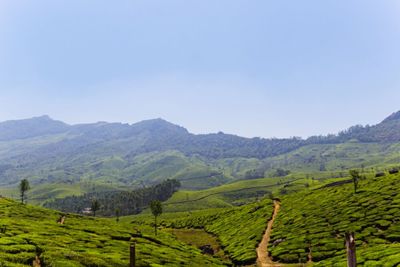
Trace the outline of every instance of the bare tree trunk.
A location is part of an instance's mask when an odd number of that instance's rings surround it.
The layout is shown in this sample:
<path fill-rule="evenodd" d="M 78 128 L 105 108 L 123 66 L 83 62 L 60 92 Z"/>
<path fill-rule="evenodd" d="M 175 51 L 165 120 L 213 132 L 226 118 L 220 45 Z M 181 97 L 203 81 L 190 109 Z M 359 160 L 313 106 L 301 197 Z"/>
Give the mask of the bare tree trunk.
<path fill-rule="evenodd" d="M 132 243 L 130 246 L 130 267 L 135 267 L 136 264 L 135 263 L 136 258 L 135 255 L 135 249 L 136 243 Z"/>
<path fill-rule="evenodd" d="M 346 233 L 346 243 L 347 261 L 347 266 L 350 267 L 356 267 L 357 263 L 356 258 L 356 247 L 354 233 Z"/>
<path fill-rule="evenodd" d="M 154 229 L 156 237 L 157 235 L 157 216 L 154 216 L 155 218 Z"/>

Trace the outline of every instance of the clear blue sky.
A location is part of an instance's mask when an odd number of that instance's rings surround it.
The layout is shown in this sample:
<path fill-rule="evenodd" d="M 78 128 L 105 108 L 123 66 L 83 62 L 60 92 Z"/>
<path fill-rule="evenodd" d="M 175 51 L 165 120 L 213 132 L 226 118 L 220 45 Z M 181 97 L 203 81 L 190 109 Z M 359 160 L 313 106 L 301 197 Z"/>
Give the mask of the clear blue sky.
<path fill-rule="evenodd" d="M 70 123 L 105 121 L 137 122 L 141 120 L 160 117 L 183 126 L 196 133 L 223 131 L 246 136 L 283 137 L 333 133 L 355 124 L 375 124 L 400 107 L 400 0 L 307 0 L 297 1 L 239 0 L 119 0 L 112 1 L 91 0 L 0 0 L 0 120 L 24 118 L 45 114 Z"/>

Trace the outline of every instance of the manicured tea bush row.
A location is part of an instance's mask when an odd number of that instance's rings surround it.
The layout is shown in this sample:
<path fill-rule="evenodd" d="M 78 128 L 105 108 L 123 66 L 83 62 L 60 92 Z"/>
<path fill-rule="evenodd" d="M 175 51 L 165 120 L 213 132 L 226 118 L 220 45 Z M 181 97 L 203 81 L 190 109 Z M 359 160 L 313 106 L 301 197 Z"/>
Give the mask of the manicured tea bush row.
<path fill-rule="evenodd" d="M 339 186 L 321 189 L 309 190 L 285 196 L 282 200 L 282 206 L 273 228 L 271 243 L 275 245 L 270 247 L 270 251 L 275 261 L 290 263 L 306 262 L 311 249 L 312 260 L 316 262 L 315 266 L 346 266 L 346 261 L 344 242 L 344 236 L 347 230 L 355 232 L 357 248 L 358 263 L 363 266 L 395 266 L 400 263 L 400 252 L 399 248 L 400 234 L 400 175 L 388 175 L 384 177 L 375 178 L 370 177 L 360 181 L 358 193 L 354 193 L 353 184 L 347 184 Z"/>
<path fill-rule="evenodd" d="M 235 264 L 251 264 L 256 262 L 256 249 L 266 228 L 267 223 L 273 212 L 273 202 L 269 198 L 262 201 L 234 208 L 227 209 L 223 209 L 219 212 L 215 210 L 209 211 L 208 210 L 193 212 L 190 216 L 183 217 L 173 220 L 174 219 L 163 220 L 164 227 L 179 228 L 203 228 L 208 232 L 217 236 L 221 244 L 221 246 Z"/>
<path fill-rule="evenodd" d="M 153 227 L 122 222 L 118 223 L 113 219 L 107 219 L 87 217 L 75 215 L 67 215 L 65 224 L 61 225 L 56 222 L 62 213 L 28 205 L 24 205 L 7 199 L 0 199 L 0 266 L 11 266 L 15 267 L 30 266 L 37 255 L 41 258 L 42 266 L 51 267 L 82 267 L 87 266 L 110 267 L 127 267 L 129 262 L 129 246 L 132 241 L 137 241 L 137 266 L 224 266 L 223 262 L 216 258 L 203 255 L 201 251 L 176 240 L 175 236 L 161 231 L 156 238 L 153 234 Z"/>

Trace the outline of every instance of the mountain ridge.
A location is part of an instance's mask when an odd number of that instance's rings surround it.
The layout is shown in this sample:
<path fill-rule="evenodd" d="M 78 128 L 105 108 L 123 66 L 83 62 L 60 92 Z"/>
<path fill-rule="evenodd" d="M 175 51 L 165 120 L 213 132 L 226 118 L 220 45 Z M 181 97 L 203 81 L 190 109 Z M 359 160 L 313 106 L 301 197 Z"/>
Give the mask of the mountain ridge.
<path fill-rule="evenodd" d="M 91 123 L 69 124 L 52 118 L 48 115 L 44 115 L 20 120 L 7 120 L 0 123 L 0 141 L 6 140 L 10 140 L 10 138 L 4 138 L 4 128 L 11 128 L 7 131 L 13 131 L 12 127 L 30 127 L 47 126 L 39 133 L 43 134 L 44 130 L 49 130 L 48 134 L 53 134 L 55 133 L 72 131 L 75 129 L 85 129 L 90 128 L 94 129 L 104 127 L 109 127 L 114 126 L 121 129 L 130 129 L 129 133 L 135 133 L 136 129 L 140 128 L 148 130 L 170 130 L 178 132 L 182 134 L 188 134 L 196 136 L 206 136 L 211 135 L 215 136 L 224 135 L 234 137 L 238 137 L 255 140 L 273 140 L 290 139 L 311 140 L 317 137 L 328 137 L 342 135 L 349 131 L 352 131 L 357 128 L 367 128 L 376 127 L 387 123 L 400 122 L 400 111 L 398 111 L 393 113 L 378 123 L 371 126 L 366 124 L 366 126 L 358 125 L 353 126 L 336 134 L 318 135 L 311 136 L 307 138 L 297 137 L 283 138 L 275 137 L 271 138 L 259 137 L 241 137 L 240 135 L 221 132 L 196 134 L 190 132 L 185 128 L 161 118 L 149 119 L 133 123 L 110 122 L 102 121 Z M 28 138 L 39 135 L 35 132 L 29 134 L 25 133 L 23 135 L 15 133 L 18 137 L 14 139 L 21 139 Z M 20 132 L 21 128 L 14 130 Z M 53 127 L 57 129 L 52 129 Z"/>
<path fill-rule="evenodd" d="M 22 178 L 30 179 L 37 183 L 53 183 L 61 181 L 72 183 L 87 181 L 113 183 L 125 185 L 152 183 L 170 178 L 185 180 L 183 187 L 200 189 L 222 184 L 236 179 L 264 177 L 265 173 L 281 167 L 292 169 L 291 161 L 316 168 L 324 169 L 323 165 L 327 165 L 325 153 L 328 145 L 331 152 L 336 150 L 335 145 L 359 142 L 359 151 L 364 150 L 365 144 L 377 143 L 381 150 L 374 148 L 378 153 L 391 153 L 390 144 L 400 143 L 400 121 L 398 113 L 394 113 L 380 123 L 372 126 L 354 126 L 335 135 L 316 136 L 305 139 L 297 138 L 247 138 L 225 133 L 201 134 L 193 134 L 186 129 L 162 119 L 147 120 L 132 124 L 99 122 L 88 124 L 69 125 L 46 116 L 17 121 L 0 122 L 0 183 L 4 185 L 16 183 Z M 331 153 L 331 160 L 346 159 L 347 151 L 341 151 L 338 157 Z M 191 177 L 203 177 L 196 182 Z M 341 167 L 337 165 L 332 165 L 335 170 Z M 359 163 L 364 160 L 361 153 Z"/>

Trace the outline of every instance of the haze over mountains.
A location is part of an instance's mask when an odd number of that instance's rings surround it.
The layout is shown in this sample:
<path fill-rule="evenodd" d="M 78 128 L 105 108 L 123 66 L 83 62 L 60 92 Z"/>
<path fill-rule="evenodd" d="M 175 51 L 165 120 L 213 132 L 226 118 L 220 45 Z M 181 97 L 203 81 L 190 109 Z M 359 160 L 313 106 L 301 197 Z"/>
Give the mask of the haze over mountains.
<path fill-rule="evenodd" d="M 0 122 L 0 181 L 2 185 L 14 184 L 23 178 L 29 178 L 34 184 L 63 183 L 70 184 L 86 182 L 93 182 L 115 186 L 149 184 L 169 178 L 174 178 L 182 181 L 184 187 L 198 189 L 222 184 L 234 180 L 262 177 L 278 168 L 292 170 L 298 168 L 309 168 L 313 170 L 337 170 L 362 164 L 373 165 L 376 159 L 383 156 L 389 161 L 396 161 L 396 147 L 400 140 L 400 112 L 396 112 L 374 126 L 354 126 L 336 135 L 316 136 L 305 139 L 298 138 L 280 139 L 246 138 L 223 133 L 194 135 L 190 133 L 184 128 L 161 119 L 148 120 L 133 124 L 111 123 L 101 122 L 90 124 L 69 125 L 46 116 L 23 120 Z"/>
<path fill-rule="evenodd" d="M 25 139 L 60 134 L 66 134 L 72 136 L 76 139 L 92 139 L 98 141 L 106 141 L 112 139 L 140 138 L 147 140 L 142 145 L 144 150 L 163 150 L 166 148 L 187 149 L 189 154 L 197 153 L 201 154 L 206 153 L 202 149 L 198 147 L 198 143 L 208 146 L 213 145 L 223 150 L 218 153 L 211 153 L 215 157 L 229 157 L 230 152 L 233 156 L 250 156 L 261 158 L 282 153 L 273 145 L 286 144 L 289 146 L 284 148 L 283 153 L 289 151 L 295 147 L 307 144 L 344 142 L 354 138 L 362 142 L 383 142 L 400 141 L 400 133 L 397 131 L 400 127 L 400 111 L 392 114 L 380 123 L 373 126 L 368 125 L 364 127 L 360 125 L 354 126 L 336 135 L 320 136 L 314 136 L 304 140 L 300 140 L 301 138 L 280 139 L 276 138 L 269 139 L 259 138 L 245 138 L 220 132 L 217 134 L 205 134 L 195 135 L 190 133 L 184 128 L 161 119 L 148 120 L 139 122 L 131 125 L 130 124 L 99 122 L 91 124 L 87 124 L 69 125 L 60 121 L 54 120 L 46 115 L 29 119 L 0 122 L 0 141 L 8 141 Z M 247 155 L 245 151 L 241 151 L 237 153 L 230 151 L 240 145 L 245 150 L 250 147 L 261 146 L 258 152 L 263 152 L 258 156 L 256 151 Z M 150 141 L 157 141 L 157 140 L 166 142 L 163 149 L 161 144 L 151 147 Z M 187 147 L 183 148 L 182 144 L 194 146 L 197 148 Z"/>

